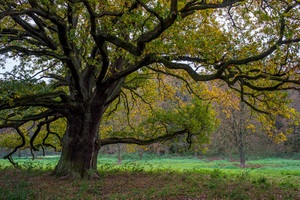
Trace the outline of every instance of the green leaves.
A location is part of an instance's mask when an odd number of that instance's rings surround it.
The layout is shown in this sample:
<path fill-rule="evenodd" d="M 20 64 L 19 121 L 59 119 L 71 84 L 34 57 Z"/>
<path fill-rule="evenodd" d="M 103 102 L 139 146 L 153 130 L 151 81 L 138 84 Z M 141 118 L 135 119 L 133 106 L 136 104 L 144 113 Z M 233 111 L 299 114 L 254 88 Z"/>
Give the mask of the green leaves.
<path fill-rule="evenodd" d="M 32 95 L 38 93 L 43 93 L 51 91 L 51 89 L 49 86 L 48 87 L 44 81 L 38 81 L 14 80 L 10 79 L 12 80 L 0 80 L 0 88 L 1 88 L 0 92 L 1 98 L 2 100 L 13 101 L 14 99 L 18 99 L 23 96 L 27 96 Z"/>
<path fill-rule="evenodd" d="M 186 130 L 191 133 L 196 135 L 207 136 L 214 130 L 216 120 L 213 118 L 215 117 L 214 112 L 210 106 L 202 101 L 198 99 L 194 99 L 190 102 L 185 102 L 181 108 L 179 105 L 173 104 L 170 108 L 160 109 L 158 111 L 154 112 L 152 117 L 147 120 L 149 122 L 153 124 L 160 124 L 160 126 L 165 126 L 167 132 L 171 132 L 179 130 Z"/>

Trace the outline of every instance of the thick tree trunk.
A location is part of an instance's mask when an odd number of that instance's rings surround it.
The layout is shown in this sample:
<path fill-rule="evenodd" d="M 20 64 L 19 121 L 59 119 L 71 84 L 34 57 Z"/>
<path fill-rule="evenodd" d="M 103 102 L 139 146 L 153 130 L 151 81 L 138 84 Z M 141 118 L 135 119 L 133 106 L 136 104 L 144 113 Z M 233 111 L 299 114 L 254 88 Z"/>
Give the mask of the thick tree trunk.
<path fill-rule="evenodd" d="M 53 173 L 55 175 L 60 177 L 73 178 L 77 178 L 92 179 L 98 177 L 97 168 L 97 158 L 100 147 L 98 129 L 99 131 L 99 124 L 102 114 L 103 113 L 98 112 L 92 114 L 88 112 L 83 112 L 85 113 L 74 114 L 68 118 L 68 126 L 65 134 L 63 138 L 62 151 L 61 157 Z"/>
<path fill-rule="evenodd" d="M 79 103 L 70 108 L 66 116 L 68 124 L 67 129 L 63 137 L 62 146 L 62 152 L 61 157 L 53 173 L 55 175 L 59 177 L 93 179 L 98 178 L 97 167 L 97 161 L 98 153 L 100 148 L 99 127 L 101 119 L 105 111 L 111 102 L 119 96 L 121 87 L 124 82 L 125 78 L 123 78 L 108 85 L 102 86 L 104 87 L 97 86 L 94 93 L 90 96 L 86 95 L 85 99 L 82 103 L 82 99 L 78 99 Z M 92 91 L 86 88 L 85 93 L 87 94 Z"/>

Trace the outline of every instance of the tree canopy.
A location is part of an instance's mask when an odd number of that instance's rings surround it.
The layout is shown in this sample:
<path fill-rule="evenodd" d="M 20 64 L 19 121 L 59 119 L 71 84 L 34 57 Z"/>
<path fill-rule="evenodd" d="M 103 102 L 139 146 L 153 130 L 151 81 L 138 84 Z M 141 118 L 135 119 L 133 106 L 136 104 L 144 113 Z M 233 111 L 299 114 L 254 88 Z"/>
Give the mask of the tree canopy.
<path fill-rule="evenodd" d="M 7 58 L 17 59 L 18 63 L 12 71 L 5 74 L 5 79 L 1 80 L 2 94 L 0 102 L 1 120 L 0 128 L 14 128 L 23 139 L 23 133 L 20 127 L 29 121 L 35 121 L 36 128 L 30 140 L 33 150 L 35 139 L 44 125 L 51 132 L 51 124 L 61 118 L 66 119 L 67 125 L 62 141 L 62 155 L 54 173 L 59 176 L 71 176 L 94 177 L 87 171 L 96 169 L 97 155 L 101 144 L 116 143 L 109 135 L 105 139 L 99 134 L 99 126 L 101 134 L 101 120 L 108 108 L 119 99 L 125 88 L 139 94 L 139 87 L 149 87 L 160 82 L 153 82 L 149 85 L 142 83 L 154 74 L 159 77 L 160 73 L 180 80 L 187 86 L 186 90 L 198 95 L 189 85 L 193 82 L 203 82 L 220 80 L 234 90 L 242 93 L 242 101 L 256 111 L 263 113 L 270 113 L 266 91 L 293 89 L 299 89 L 300 2 L 295 0 L 270 1 L 266 0 L 185 0 L 136 0 L 132 1 L 108 0 L 99 1 L 93 0 L 0 0 L 0 43 L 1 65 L 5 66 Z M 176 130 L 148 138 L 130 138 L 132 143 L 145 143 L 189 133 L 189 127 L 177 126 Z M 156 119 L 165 120 L 164 116 L 158 113 Z M 119 143 L 127 139 L 119 137 Z"/>

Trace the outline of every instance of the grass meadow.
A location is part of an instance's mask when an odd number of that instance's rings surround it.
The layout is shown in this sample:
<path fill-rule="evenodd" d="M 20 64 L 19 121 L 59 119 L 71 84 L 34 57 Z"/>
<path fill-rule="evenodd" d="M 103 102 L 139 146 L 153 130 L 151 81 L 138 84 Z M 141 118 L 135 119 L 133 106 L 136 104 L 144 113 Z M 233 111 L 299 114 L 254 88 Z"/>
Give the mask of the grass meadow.
<path fill-rule="evenodd" d="M 33 161 L 29 158 L 19 158 L 15 160 L 19 163 L 20 168 L 16 169 L 12 168 L 7 160 L 0 160 L 0 199 L 96 199 L 250 199 L 300 199 L 300 160 L 294 159 L 272 158 L 250 160 L 246 161 L 247 167 L 243 169 L 239 168 L 239 163 L 225 160 L 215 159 L 199 159 L 191 157 L 173 157 L 163 156 L 159 157 L 155 156 L 147 155 L 140 159 L 137 154 L 125 155 L 124 154 L 122 164 L 117 164 L 117 157 L 114 155 L 100 155 L 98 162 L 98 166 L 101 178 L 97 180 L 90 181 L 86 180 L 65 180 L 56 178 L 49 175 L 54 168 L 59 158 L 58 156 L 49 156 L 44 158 L 40 158 Z"/>

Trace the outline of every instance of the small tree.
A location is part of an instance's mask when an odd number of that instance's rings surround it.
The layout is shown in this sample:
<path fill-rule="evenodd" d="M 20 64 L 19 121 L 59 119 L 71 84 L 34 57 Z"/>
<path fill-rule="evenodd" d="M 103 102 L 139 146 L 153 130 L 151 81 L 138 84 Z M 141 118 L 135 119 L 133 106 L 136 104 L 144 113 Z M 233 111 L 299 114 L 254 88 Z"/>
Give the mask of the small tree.
<path fill-rule="evenodd" d="M 299 33 L 299 1 L 254 1 L 232 0 L 183 1 L 173 0 L 165 1 L 137 0 L 133 1 L 109 0 L 105 1 L 85 0 L 0 0 L 0 45 L 1 63 L 5 63 L 5 58 L 18 58 L 20 62 L 11 73 L 7 74 L 7 80 L 20 80 L 23 87 L 16 87 L 12 81 L 10 87 L 10 95 L 1 94 L 0 108 L 2 121 L 0 128 L 13 127 L 22 138 L 23 134 L 19 127 L 29 121 L 36 121 L 37 129 L 31 139 L 32 148 L 36 149 L 33 142 L 43 126 L 49 126 L 51 132 L 51 124 L 60 118 L 66 119 L 67 125 L 62 141 L 62 154 L 53 174 L 60 176 L 98 177 L 96 173 L 90 173 L 97 169 L 97 156 L 101 145 L 125 141 L 138 144 L 147 144 L 159 140 L 172 138 L 189 132 L 187 127 L 150 138 L 99 138 L 99 126 L 101 131 L 101 120 L 106 110 L 120 95 L 129 75 L 134 74 L 141 79 L 150 72 L 158 74 L 166 73 L 178 78 L 183 77 L 197 81 L 208 81 L 219 79 L 232 86 L 241 79 L 250 91 L 257 90 L 261 91 L 298 88 L 299 79 L 298 75 Z M 39 77 L 48 78 L 52 87 L 28 88 L 29 84 L 36 85 Z M 253 96 L 249 91 L 248 95 L 254 100 L 244 102 L 255 110 L 255 100 L 260 96 Z"/>
<path fill-rule="evenodd" d="M 286 136 L 292 132 L 293 126 L 299 124 L 299 113 L 292 107 L 290 107 L 291 100 L 285 91 L 264 92 L 264 96 L 260 98 L 260 102 L 256 103 L 256 110 L 252 110 L 247 107 L 244 102 L 247 97 L 245 94 L 248 93 L 248 89 L 243 87 L 242 82 L 231 89 L 227 87 L 223 87 L 222 89 L 214 87 L 211 89 L 210 94 L 214 102 L 220 121 L 220 126 L 217 131 L 213 135 L 213 139 L 214 143 L 211 148 L 218 148 L 217 150 L 219 154 L 228 154 L 229 160 L 232 153 L 236 153 L 239 154 L 240 162 L 240 167 L 245 167 L 246 157 L 246 151 L 247 147 L 258 148 L 254 141 L 250 142 L 249 139 L 250 134 L 258 136 L 263 133 L 264 137 L 269 139 L 276 143 L 282 142 L 286 140 Z M 279 127 L 278 124 L 278 119 L 284 120 L 285 128 Z M 261 111 L 265 110 L 266 105 L 271 112 L 266 113 Z M 239 88 L 239 92 L 235 91 Z M 247 101 L 251 101 L 250 97 Z M 256 95 L 259 95 L 259 90 Z"/>

